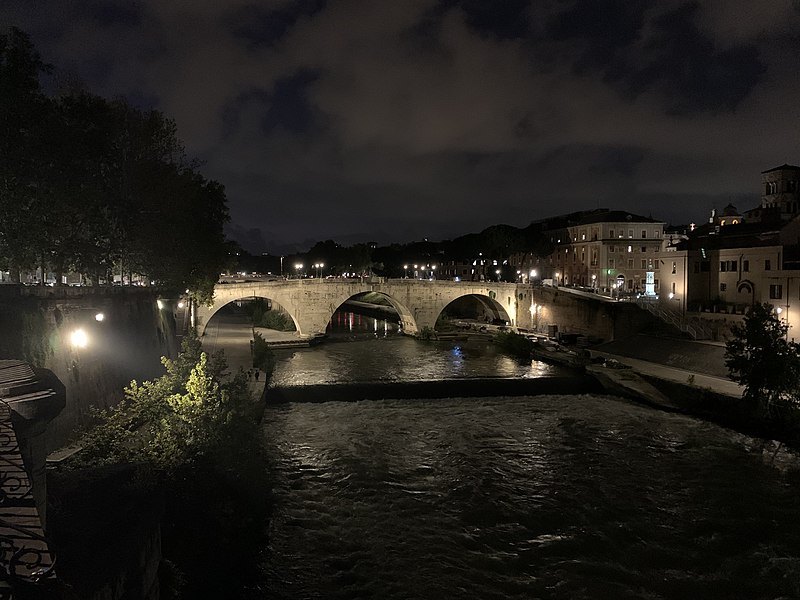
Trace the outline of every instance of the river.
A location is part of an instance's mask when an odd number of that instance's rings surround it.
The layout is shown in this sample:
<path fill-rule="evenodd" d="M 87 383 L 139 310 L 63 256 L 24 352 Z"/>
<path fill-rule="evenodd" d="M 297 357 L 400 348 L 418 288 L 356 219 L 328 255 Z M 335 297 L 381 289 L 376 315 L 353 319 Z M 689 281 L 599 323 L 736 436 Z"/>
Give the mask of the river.
<path fill-rule="evenodd" d="M 294 403 L 267 408 L 264 432 L 274 488 L 274 507 L 263 565 L 263 590 L 269 598 L 491 599 L 688 598 L 800 598 L 800 492 L 794 456 L 778 447 L 691 417 L 665 413 L 605 395 L 544 396 Z M 531 377 L 554 374 L 552 366 L 521 365 L 487 349 L 452 342 L 434 344 L 373 335 L 369 338 L 280 353 L 276 381 L 280 385 L 329 382 L 392 381 L 478 376 Z"/>

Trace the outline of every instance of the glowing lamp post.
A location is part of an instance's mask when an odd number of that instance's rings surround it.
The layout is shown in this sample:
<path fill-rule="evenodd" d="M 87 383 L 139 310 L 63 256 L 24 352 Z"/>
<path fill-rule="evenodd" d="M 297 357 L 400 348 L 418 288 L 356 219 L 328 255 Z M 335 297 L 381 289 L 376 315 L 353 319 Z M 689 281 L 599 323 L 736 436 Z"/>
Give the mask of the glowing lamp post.
<path fill-rule="evenodd" d="M 297 263 L 293 266 L 295 266 L 296 274 L 297 278 L 300 278 L 301 274 L 301 269 L 303 268 L 303 264 L 301 263 Z"/>
<path fill-rule="evenodd" d="M 404 278 L 408 278 L 407 272 L 408 270 L 408 265 L 406 264 L 403 265 L 404 273 Z"/>
<path fill-rule="evenodd" d="M 89 340 L 88 336 L 83 328 L 78 328 L 70 333 L 70 343 L 73 348 L 80 349 L 88 347 Z"/>

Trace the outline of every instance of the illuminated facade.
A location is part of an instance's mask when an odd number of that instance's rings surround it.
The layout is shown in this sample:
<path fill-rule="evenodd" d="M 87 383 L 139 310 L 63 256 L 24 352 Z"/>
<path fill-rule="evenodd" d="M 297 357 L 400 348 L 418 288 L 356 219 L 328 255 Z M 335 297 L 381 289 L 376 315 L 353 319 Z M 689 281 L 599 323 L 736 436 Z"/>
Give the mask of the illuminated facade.
<path fill-rule="evenodd" d="M 583 214 L 577 221 L 553 232 L 551 240 L 555 248 L 550 260 L 555 284 L 585 287 L 608 293 L 658 293 L 660 286 L 660 255 L 665 223 L 623 211 L 612 211 L 602 209 Z"/>

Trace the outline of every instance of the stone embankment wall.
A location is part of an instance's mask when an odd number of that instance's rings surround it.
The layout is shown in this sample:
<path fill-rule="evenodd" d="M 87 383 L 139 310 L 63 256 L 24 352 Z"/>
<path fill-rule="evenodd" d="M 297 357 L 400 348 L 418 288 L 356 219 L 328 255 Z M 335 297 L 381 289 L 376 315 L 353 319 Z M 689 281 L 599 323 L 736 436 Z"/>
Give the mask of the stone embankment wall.
<path fill-rule="evenodd" d="M 66 386 L 67 403 L 60 415 L 48 426 L 47 447 L 52 450 L 67 444 L 78 429 L 88 423 L 92 407 L 106 408 L 117 404 L 123 397 L 123 388 L 133 380 L 149 379 L 162 373 L 160 356 L 176 356 L 175 322 L 171 303 L 165 301 L 161 310 L 157 305 L 158 290 L 150 288 L 44 288 L 21 286 L 0 286 L 0 358 L 16 358 L 51 370 Z M 87 347 L 76 347 L 71 342 L 72 332 L 81 328 L 87 337 Z M 96 321 L 95 316 L 102 311 L 103 321 Z"/>
<path fill-rule="evenodd" d="M 660 333 L 681 334 L 669 326 L 633 304 L 625 302 L 605 302 L 595 298 L 580 296 L 555 287 L 541 286 L 533 288 L 530 301 L 532 308 L 530 329 L 546 334 L 550 326 L 557 326 L 559 333 L 572 333 L 607 341 L 626 338 L 638 333 Z M 524 321 L 520 318 L 520 326 L 524 327 Z"/>

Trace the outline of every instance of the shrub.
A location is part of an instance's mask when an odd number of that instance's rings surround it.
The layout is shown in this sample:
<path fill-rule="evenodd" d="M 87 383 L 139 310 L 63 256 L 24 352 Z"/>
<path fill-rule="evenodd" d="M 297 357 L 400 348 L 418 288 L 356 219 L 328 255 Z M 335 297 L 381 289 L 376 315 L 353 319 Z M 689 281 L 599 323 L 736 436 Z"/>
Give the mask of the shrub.
<path fill-rule="evenodd" d="M 529 339 L 517 333 L 509 331 L 498 331 L 494 338 L 494 342 L 501 350 L 510 355 L 523 360 L 529 360 L 532 352 L 533 342 Z"/>
<path fill-rule="evenodd" d="M 95 412 L 97 424 L 85 434 L 81 441 L 83 449 L 76 457 L 81 465 L 127 463 L 144 463 L 160 470 L 169 472 L 202 456 L 234 443 L 251 426 L 253 401 L 250 396 L 246 377 L 242 372 L 223 382 L 221 378 L 228 367 L 219 353 L 210 358 L 201 350 L 199 341 L 193 337 L 187 337 L 176 361 L 161 357 L 166 373 L 157 379 L 140 383 L 133 381 L 125 389 L 125 399 L 117 407 Z"/>

